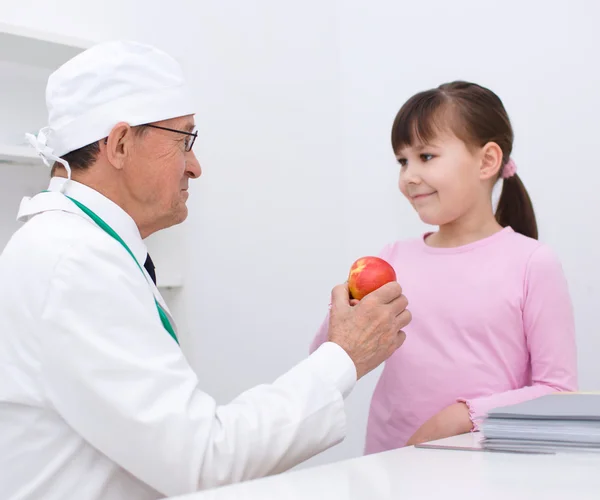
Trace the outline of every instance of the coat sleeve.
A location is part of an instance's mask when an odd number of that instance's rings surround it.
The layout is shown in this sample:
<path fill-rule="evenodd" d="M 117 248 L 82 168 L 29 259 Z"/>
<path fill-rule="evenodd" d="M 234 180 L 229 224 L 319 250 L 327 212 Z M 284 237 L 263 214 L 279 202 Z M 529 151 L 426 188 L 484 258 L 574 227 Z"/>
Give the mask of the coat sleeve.
<path fill-rule="evenodd" d="M 495 408 L 515 404 L 551 393 L 563 391 L 574 391 L 578 389 L 577 372 L 577 357 L 574 313 L 566 279 L 559 260 L 547 246 L 541 246 L 534 252 L 529 261 L 524 281 L 523 324 L 530 357 L 531 371 L 531 384 L 525 387 L 472 399 L 458 399 L 468 406 L 474 430 L 477 430 L 489 411 Z"/>
<path fill-rule="evenodd" d="M 342 348 L 329 341 L 272 383 L 251 388 L 226 405 L 219 405 L 206 393 L 176 343 L 163 328 L 155 306 L 152 293 L 135 263 L 114 255 L 119 253 L 107 243 L 92 245 L 87 242 L 71 249 L 55 268 L 40 320 L 42 331 L 42 373 L 49 402 L 71 427 L 89 443 L 128 472 L 168 497 L 281 472 L 341 441 L 345 434 L 344 398 L 357 382 L 354 364 Z"/>

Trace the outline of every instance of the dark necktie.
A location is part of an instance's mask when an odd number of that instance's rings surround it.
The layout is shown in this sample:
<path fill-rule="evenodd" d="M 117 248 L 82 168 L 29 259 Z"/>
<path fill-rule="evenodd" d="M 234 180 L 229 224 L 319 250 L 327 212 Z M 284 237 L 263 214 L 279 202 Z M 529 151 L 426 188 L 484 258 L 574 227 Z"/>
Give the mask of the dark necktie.
<path fill-rule="evenodd" d="M 147 257 L 144 266 L 147 271 L 155 284 L 156 284 L 156 279 L 155 268 L 152 260 L 149 254 L 147 254 Z"/>

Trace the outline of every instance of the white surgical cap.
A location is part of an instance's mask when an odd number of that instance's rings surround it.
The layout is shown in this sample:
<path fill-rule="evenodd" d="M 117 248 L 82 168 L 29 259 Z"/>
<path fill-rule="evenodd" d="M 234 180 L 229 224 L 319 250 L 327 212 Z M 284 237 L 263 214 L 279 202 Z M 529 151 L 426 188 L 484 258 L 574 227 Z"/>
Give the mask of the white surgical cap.
<path fill-rule="evenodd" d="M 70 174 L 70 169 L 61 156 L 108 136 L 112 128 L 119 122 L 125 122 L 133 126 L 194 114 L 195 109 L 180 66 L 174 58 L 152 46 L 130 41 L 114 41 L 98 44 L 72 58 L 50 75 L 46 90 L 46 103 L 48 110 L 48 126 L 42 128 L 36 137 L 26 133 L 27 138 L 48 166 L 48 160 L 59 161 L 64 164 Z"/>

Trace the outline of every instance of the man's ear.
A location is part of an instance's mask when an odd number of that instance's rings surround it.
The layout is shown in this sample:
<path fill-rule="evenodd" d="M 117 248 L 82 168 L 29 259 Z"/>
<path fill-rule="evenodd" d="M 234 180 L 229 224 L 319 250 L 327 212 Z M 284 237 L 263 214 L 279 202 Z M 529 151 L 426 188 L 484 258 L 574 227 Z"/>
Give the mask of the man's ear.
<path fill-rule="evenodd" d="M 502 168 L 503 154 L 501 149 L 497 143 L 493 142 L 488 142 L 482 149 L 480 172 L 480 177 L 482 180 L 495 179 Z"/>
<path fill-rule="evenodd" d="M 102 143 L 100 147 L 105 149 L 106 156 L 110 164 L 117 169 L 122 169 L 133 145 L 133 131 L 130 125 L 124 122 L 121 122 L 113 127 L 107 138 Z"/>

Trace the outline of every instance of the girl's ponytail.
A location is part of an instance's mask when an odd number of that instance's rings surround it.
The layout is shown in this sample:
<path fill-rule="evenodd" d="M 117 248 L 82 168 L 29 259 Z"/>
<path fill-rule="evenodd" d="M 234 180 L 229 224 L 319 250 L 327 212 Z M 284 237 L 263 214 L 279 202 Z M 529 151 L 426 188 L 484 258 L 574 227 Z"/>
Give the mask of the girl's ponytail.
<path fill-rule="evenodd" d="M 495 216 L 499 224 L 504 227 L 511 226 L 513 230 L 530 238 L 538 239 L 538 232 L 537 223 L 533 206 L 527 190 L 519 177 L 516 173 L 516 166 L 511 158 L 506 165 L 504 165 L 501 175 L 504 181 Z"/>

